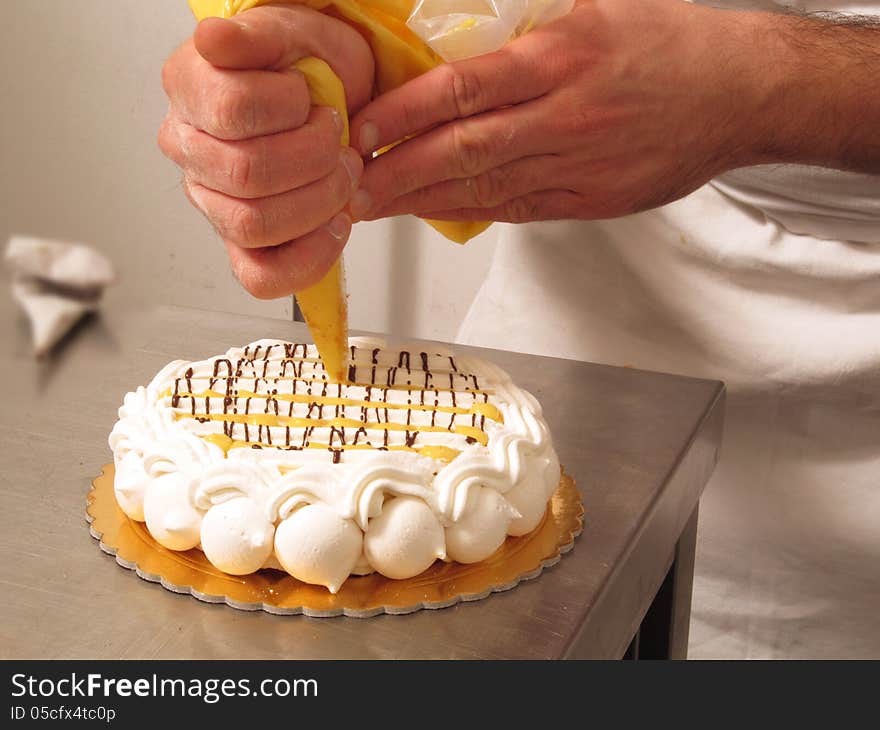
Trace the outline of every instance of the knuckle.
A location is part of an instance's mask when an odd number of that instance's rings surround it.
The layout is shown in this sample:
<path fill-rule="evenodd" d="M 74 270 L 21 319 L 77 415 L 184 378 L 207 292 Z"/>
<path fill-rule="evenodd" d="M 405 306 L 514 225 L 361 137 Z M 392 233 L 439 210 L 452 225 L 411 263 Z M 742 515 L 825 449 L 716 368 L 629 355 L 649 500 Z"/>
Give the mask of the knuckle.
<path fill-rule="evenodd" d="M 561 128 L 561 134 L 567 137 L 576 137 L 580 139 L 586 139 L 592 142 L 598 142 L 609 121 L 595 110 L 584 105 L 575 105 L 565 114 L 560 116 Z"/>
<path fill-rule="evenodd" d="M 537 201 L 529 197 L 520 197 L 506 203 L 504 207 L 506 213 L 505 218 L 511 222 L 517 223 L 534 221 L 540 219 L 540 207 Z"/>
<path fill-rule="evenodd" d="M 258 245 L 266 242 L 267 222 L 264 214 L 257 205 L 240 202 L 233 205 L 226 223 L 223 227 L 224 233 L 228 238 L 236 243 L 244 245 Z"/>
<path fill-rule="evenodd" d="M 192 38 L 190 38 L 175 49 L 162 65 L 161 74 L 161 79 L 163 90 L 171 98 L 180 86 L 180 75 L 190 72 L 198 57 Z"/>
<path fill-rule="evenodd" d="M 481 82 L 477 75 L 454 65 L 449 65 L 449 73 L 450 77 L 448 81 L 456 114 L 460 117 L 467 117 L 481 111 L 485 95 L 483 91 Z"/>
<path fill-rule="evenodd" d="M 392 162 L 384 172 L 388 184 L 380 194 L 384 200 L 389 200 L 398 195 L 414 192 L 421 189 L 425 183 L 423 172 L 417 166 L 399 164 L 397 159 L 388 161 Z"/>
<path fill-rule="evenodd" d="M 235 138 L 250 136 L 256 128 L 256 109 L 251 98 L 241 89 L 233 85 L 226 85 L 217 93 L 210 118 L 212 129 L 217 136 Z"/>
<path fill-rule="evenodd" d="M 177 84 L 177 69 L 179 62 L 180 51 L 176 51 L 163 65 L 161 71 L 161 76 L 162 88 L 168 97 L 172 97 Z"/>
<path fill-rule="evenodd" d="M 228 169 L 229 180 L 231 185 L 233 194 L 246 194 L 250 192 L 253 185 L 253 178 L 254 166 L 252 156 L 243 151 L 236 151 L 231 154 L 229 162 Z"/>
<path fill-rule="evenodd" d="M 413 99 L 404 94 L 398 97 L 395 115 L 401 128 L 409 130 L 414 129 L 420 129 L 430 122 L 431 113 L 426 107 L 425 100 L 420 98 Z"/>
<path fill-rule="evenodd" d="M 492 150 L 491 142 L 474 132 L 473 128 L 463 123 L 451 125 L 452 135 L 452 142 L 454 158 L 460 174 L 470 177 L 475 176 L 484 170 L 491 156 Z"/>
<path fill-rule="evenodd" d="M 542 60 L 541 71 L 556 84 L 563 81 L 570 81 L 581 77 L 595 67 L 597 61 L 601 56 L 601 51 L 590 44 L 570 45 L 572 44 L 553 44 L 544 42 L 542 46 Z"/>
<path fill-rule="evenodd" d="M 334 169 L 339 157 L 340 143 L 339 137 L 333 124 L 329 122 L 319 126 L 311 140 L 312 144 L 307 147 L 306 152 L 310 159 L 309 164 L 312 169 L 319 174 L 330 174 Z"/>
<path fill-rule="evenodd" d="M 473 202 L 479 207 L 493 207 L 503 202 L 504 196 L 506 179 L 501 169 L 494 168 L 473 178 L 472 177 L 471 187 L 473 198 Z"/>
<path fill-rule="evenodd" d="M 571 78 L 576 75 L 582 70 L 584 61 L 579 54 L 573 53 L 562 53 L 556 52 L 551 54 L 546 64 L 550 76 L 555 80 Z"/>
<path fill-rule="evenodd" d="M 311 163 L 312 169 L 318 174 L 328 175 L 332 173 L 338 161 L 339 153 L 339 147 L 337 143 L 317 145 L 311 150 L 313 157 Z"/>

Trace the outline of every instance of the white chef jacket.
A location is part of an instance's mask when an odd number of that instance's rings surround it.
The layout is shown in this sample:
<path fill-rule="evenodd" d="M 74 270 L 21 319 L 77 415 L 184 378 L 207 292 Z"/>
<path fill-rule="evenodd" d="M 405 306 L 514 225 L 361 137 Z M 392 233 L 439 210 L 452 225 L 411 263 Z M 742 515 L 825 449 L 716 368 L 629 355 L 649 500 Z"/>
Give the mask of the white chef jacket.
<path fill-rule="evenodd" d="M 458 336 L 462 343 L 718 379 L 727 382 L 728 400 L 722 457 L 701 502 L 689 653 L 696 658 L 880 657 L 880 177 L 785 164 L 729 172 L 681 200 L 661 208 L 619 219 L 593 222 L 566 221 L 503 227 L 491 266 Z"/>

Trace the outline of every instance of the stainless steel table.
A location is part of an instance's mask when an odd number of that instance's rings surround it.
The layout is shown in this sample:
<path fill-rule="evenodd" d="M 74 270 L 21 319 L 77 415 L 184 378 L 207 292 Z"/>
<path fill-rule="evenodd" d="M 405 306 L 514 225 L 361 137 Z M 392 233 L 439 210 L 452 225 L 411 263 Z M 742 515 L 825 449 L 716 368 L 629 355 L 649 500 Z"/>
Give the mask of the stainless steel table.
<path fill-rule="evenodd" d="M 403 616 L 319 619 L 242 612 L 171 593 L 116 565 L 91 539 L 83 516 L 88 483 L 112 457 L 106 442 L 124 392 L 146 382 L 171 358 L 202 358 L 260 337 L 308 339 L 303 324 L 170 307 L 137 311 L 111 308 L 80 326 L 53 360 L 39 365 L 29 359 L 27 327 L 7 305 L 0 315 L 3 352 L 0 361 L 5 403 L 0 413 L 0 538 L 3 548 L 0 577 L 3 588 L 0 657 L 46 658 L 601 658 L 684 656 L 686 650 L 698 501 L 717 460 L 722 429 L 724 392 L 722 383 L 497 351 L 477 351 L 503 367 L 542 402 L 563 465 L 577 481 L 586 507 L 585 529 L 572 552 L 538 578 L 478 602 Z"/>

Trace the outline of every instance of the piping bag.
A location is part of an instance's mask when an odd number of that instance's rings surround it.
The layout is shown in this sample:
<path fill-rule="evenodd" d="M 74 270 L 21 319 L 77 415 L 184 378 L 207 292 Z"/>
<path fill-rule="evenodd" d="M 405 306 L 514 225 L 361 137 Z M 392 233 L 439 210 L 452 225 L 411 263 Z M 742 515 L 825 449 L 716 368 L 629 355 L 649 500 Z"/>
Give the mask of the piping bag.
<path fill-rule="evenodd" d="M 326 13 L 353 25 L 365 38 L 373 51 L 376 67 L 375 87 L 379 94 L 394 88 L 442 63 L 496 50 L 509 40 L 570 11 L 575 0 L 401 0 L 282 0 L 291 4 L 301 4 Z M 341 255 L 321 281 L 295 295 L 329 378 L 333 382 L 345 382 L 348 362 L 347 301 L 343 263 Z M 341 145 L 349 145 L 348 114 L 343 84 L 326 62 L 316 58 L 305 58 L 293 64 L 305 77 L 313 105 L 334 106 L 344 123 Z M 198 21 L 208 17 L 230 17 L 256 6 L 268 4 L 274 0 L 187 0 Z M 463 244 L 489 227 L 491 222 L 426 221 L 451 241 Z"/>

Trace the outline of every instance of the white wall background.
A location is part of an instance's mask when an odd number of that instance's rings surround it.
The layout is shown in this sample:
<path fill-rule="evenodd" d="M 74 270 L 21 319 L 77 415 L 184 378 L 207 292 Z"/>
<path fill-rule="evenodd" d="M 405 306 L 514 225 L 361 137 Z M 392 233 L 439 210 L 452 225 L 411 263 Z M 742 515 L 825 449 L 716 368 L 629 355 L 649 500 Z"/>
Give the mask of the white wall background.
<path fill-rule="evenodd" d="M 154 140 L 167 106 L 160 80 L 161 63 L 195 26 L 185 0 L 29 0 L 20 2 L 2 1 L 4 19 L 0 30 L 0 244 L 13 232 L 90 243 L 108 254 L 121 272 L 121 283 L 108 294 L 105 307 L 127 300 L 141 303 L 164 302 L 215 310 L 291 319 L 291 299 L 257 302 L 241 289 L 230 273 L 222 245 L 207 222 L 184 200 L 176 168 L 161 155 Z M 352 327 L 414 337 L 451 340 L 485 272 L 494 243 L 494 229 L 463 247 L 449 242 L 414 218 L 357 225 L 346 252 Z"/>

